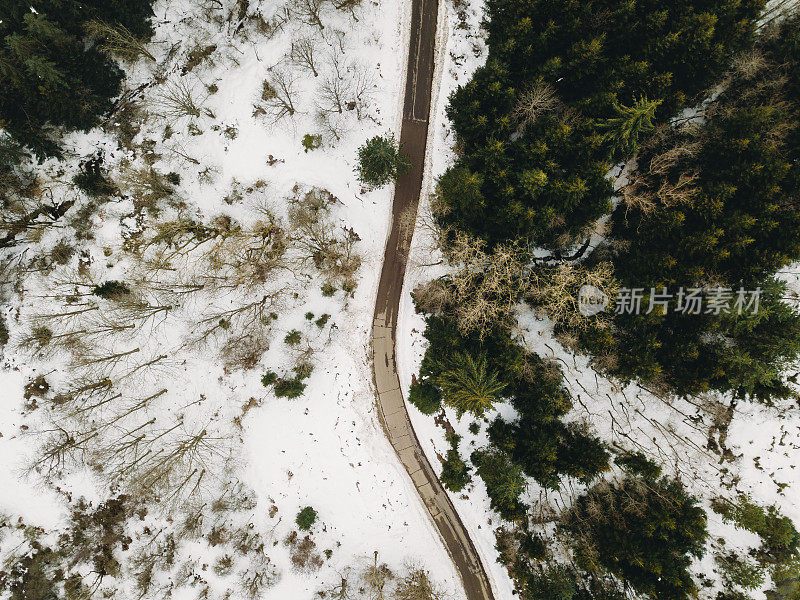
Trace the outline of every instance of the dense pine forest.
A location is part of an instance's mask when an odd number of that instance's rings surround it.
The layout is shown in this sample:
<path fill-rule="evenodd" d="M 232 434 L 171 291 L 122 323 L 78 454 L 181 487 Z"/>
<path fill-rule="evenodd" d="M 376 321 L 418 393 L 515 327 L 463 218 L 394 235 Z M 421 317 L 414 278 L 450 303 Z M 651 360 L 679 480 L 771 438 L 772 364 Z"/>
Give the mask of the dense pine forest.
<path fill-rule="evenodd" d="M 497 533 L 498 549 L 521 598 L 605 599 L 634 597 L 685 600 L 701 593 L 689 566 L 708 552 L 707 512 L 679 478 L 662 474 L 661 464 L 637 450 L 624 450 L 597 437 L 589 424 L 564 419 L 577 402 L 563 382 L 563 365 L 531 351 L 520 335 L 520 302 L 553 324 L 555 336 L 566 348 L 591 357 L 592 368 L 622 385 L 635 384 L 663 398 L 696 399 L 706 393 L 726 394 L 730 412 L 742 401 L 775 405 L 798 396 L 786 370 L 800 357 L 800 314 L 786 301 L 789 291 L 775 273 L 800 259 L 800 16 L 760 23 L 765 2 L 489 0 L 486 4 L 488 59 L 449 99 L 448 112 L 456 138 L 454 163 L 440 178 L 430 205 L 436 232 L 451 272 L 414 290 L 416 309 L 426 316 L 427 351 L 408 398 L 425 414 L 437 414 L 444 405 L 476 420 L 470 426 L 477 434 L 483 414 L 508 401 L 516 417 L 495 416 L 486 429 L 489 445 L 473 451 L 469 462 L 448 451 L 441 478 L 452 491 L 462 491 L 475 473 L 484 483 L 494 510 L 513 525 Z M 730 522 L 761 535 L 765 545 L 749 558 L 734 554 L 714 557 L 726 583 L 718 600 L 743 600 L 772 573 L 771 598 L 797 598 L 799 533 L 775 508 L 758 506 L 743 497 L 739 506 L 720 500 L 713 508 Z M 529 503 L 525 477 L 556 493 L 579 482 L 585 491 L 570 508 L 554 519 L 563 550 L 554 550 L 552 533 Z M 608 310 L 586 316 L 576 299 L 586 283 L 612 300 Z M 773 561 L 766 550 L 773 535 L 782 539 Z M 460 438 L 449 436 L 455 450 Z"/>

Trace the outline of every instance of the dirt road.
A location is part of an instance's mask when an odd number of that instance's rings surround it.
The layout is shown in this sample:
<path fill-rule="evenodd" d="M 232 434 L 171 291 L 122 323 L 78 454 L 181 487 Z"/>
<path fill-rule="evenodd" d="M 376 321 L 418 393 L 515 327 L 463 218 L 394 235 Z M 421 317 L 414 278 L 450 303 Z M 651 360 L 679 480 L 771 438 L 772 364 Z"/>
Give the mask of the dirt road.
<path fill-rule="evenodd" d="M 397 180 L 393 205 L 392 224 L 386 247 L 374 314 L 373 337 L 373 368 L 380 412 L 390 440 L 440 533 L 444 543 L 461 577 L 467 598 L 471 600 L 493 600 L 491 586 L 476 550 L 465 528 L 421 448 L 407 413 L 395 365 L 395 345 L 397 318 L 413 227 L 402 225 L 414 222 L 419 201 L 423 177 L 434 65 L 434 53 L 438 0 L 413 0 L 410 45 L 402 127 L 400 140 L 413 165 L 412 170 Z"/>

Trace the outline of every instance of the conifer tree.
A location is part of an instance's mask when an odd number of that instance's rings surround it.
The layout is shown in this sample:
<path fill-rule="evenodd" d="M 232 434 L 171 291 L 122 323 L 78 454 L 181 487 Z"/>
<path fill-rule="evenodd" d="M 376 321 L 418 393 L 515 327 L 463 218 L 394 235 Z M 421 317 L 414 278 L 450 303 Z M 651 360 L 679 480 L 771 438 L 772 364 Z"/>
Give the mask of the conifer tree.
<path fill-rule="evenodd" d="M 489 370 L 485 357 L 480 355 L 475 357 L 467 353 L 460 353 L 448 361 L 437 379 L 437 383 L 442 392 L 443 401 L 457 410 L 459 417 L 467 412 L 479 417 L 492 408 L 493 404 L 497 401 L 506 385 L 498 379 L 497 373 Z"/>
<path fill-rule="evenodd" d="M 792 394 L 781 373 L 800 355 L 800 316 L 784 302 L 785 286 L 772 277 L 776 270 L 800 258 L 800 206 L 797 202 L 800 192 L 800 17 L 796 16 L 770 29 L 749 53 L 759 56 L 757 69 L 739 61 L 718 97 L 706 108 L 704 120 L 689 127 L 661 128 L 636 159 L 639 167 L 613 216 L 610 241 L 596 250 L 588 262 L 611 260 L 620 286 L 645 290 L 641 314 L 615 314 L 613 329 L 583 332 L 582 339 L 615 376 L 642 379 L 663 389 L 692 394 L 714 389 L 766 402 Z M 704 306 L 698 315 L 680 308 L 677 297 L 691 289 L 699 289 Z M 674 298 L 668 310 L 647 311 L 651 288 Z M 738 305 L 740 290 L 759 297 L 758 307 Z M 723 300 L 716 310 L 708 304 L 715 298 Z M 716 291 L 727 290 L 727 299 Z"/>
<path fill-rule="evenodd" d="M 621 106 L 615 102 L 613 106 L 615 116 L 600 122 L 600 130 L 605 130 L 604 141 L 608 144 L 611 156 L 622 157 L 628 157 L 634 155 L 638 149 L 640 135 L 653 129 L 656 110 L 662 100 L 649 102 L 646 98 L 642 97 L 629 107 Z"/>
<path fill-rule="evenodd" d="M 703 557 L 706 535 L 706 515 L 678 481 L 664 478 L 657 480 L 628 477 L 618 483 L 600 482 L 578 499 L 561 524 L 561 528 L 571 536 L 579 566 L 590 572 L 610 572 L 632 586 L 639 593 L 660 600 L 685 600 L 696 595 L 696 587 L 688 570 L 692 559 Z"/>
<path fill-rule="evenodd" d="M 383 186 L 408 171 L 411 167 L 411 161 L 400 152 L 401 147 L 396 141 L 393 133 L 373 137 L 358 149 L 358 158 L 359 162 L 356 171 L 360 181 L 371 188 L 378 188 Z"/>
<path fill-rule="evenodd" d="M 69 130 L 85 130 L 97 124 L 99 117 L 112 107 L 111 99 L 119 92 L 122 71 L 85 38 L 84 24 L 94 18 L 122 27 L 141 38 L 150 36 L 151 0 L 119 0 L 113 3 L 99 0 L 62 0 L 58 2 L 33 0 L 24 2 L 2 2 L 3 17 L 0 23 L 0 116 L 4 129 L 20 143 L 35 151 L 40 157 L 59 153 L 58 145 L 51 134 L 52 128 L 63 127 Z"/>

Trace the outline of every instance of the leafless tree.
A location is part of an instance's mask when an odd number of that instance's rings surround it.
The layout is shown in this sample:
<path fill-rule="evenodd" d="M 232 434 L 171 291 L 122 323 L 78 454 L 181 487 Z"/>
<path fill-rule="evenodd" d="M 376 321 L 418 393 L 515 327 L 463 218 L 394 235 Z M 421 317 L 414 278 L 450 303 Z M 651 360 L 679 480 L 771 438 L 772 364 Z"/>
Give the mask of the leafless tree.
<path fill-rule="evenodd" d="M 375 550 L 373 560 L 365 567 L 361 573 L 361 580 L 366 588 L 369 600 L 387 600 L 388 596 L 388 591 L 387 586 L 394 577 L 394 575 L 388 566 L 384 563 L 378 561 L 378 552 Z"/>
<path fill-rule="evenodd" d="M 280 69 L 273 69 L 272 73 L 262 84 L 261 102 L 256 109 L 256 114 L 267 114 L 276 122 L 286 117 L 292 117 L 297 111 L 294 102 L 296 94 L 296 80 L 294 76 Z"/>
<path fill-rule="evenodd" d="M 520 127 L 523 129 L 534 123 L 540 115 L 553 110 L 558 106 L 559 102 L 554 88 L 548 84 L 539 82 L 530 89 L 522 94 L 519 99 L 513 113 L 514 118 L 520 123 Z"/>
<path fill-rule="evenodd" d="M 293 0 L 292 6 L 292 10 L 298 17 L 301 21 L 309 25 L 317 27 L 321 30 L 325 30 L 321 18 L 321 14 L 325 7 L 328 0 Z"/>
<path fill-rule="evenodd" d="M 290 57 L 295 64 L 309 70 L 313 73 L 314 77 L 318 77 L 317 64 L 318 59 L 317 52 L 317 46 L 312 37 L 304 37 L 292 42 Z"/>
<path fill-rule="evenodd" d="M 411 564 L 406 566 L 406 572 L 398 580 L 393 596 L 393 600 L 444 600 L 445 594 L 440 585 L 431 579 L 429 573 L 423 568 L 418 565 Z"/>
<path fill-rule="evenodd" d="M 315 120 L 318 125 L 326 137 L 329 145 L 341 140 L 351 128 L 349 120 L 345 114 L 323 111 L 321 110 L 317 112 Z"/>
<path fill-rule="evenodd" d="M 213 112 L 203 107 L 203 101 L 198 99 L 197 94 L 194 88 L 184 80 L 180 79 L 165 86 L 157 95 L 154 104 L 164 118 L 178 119 L 186 117 L 191 118 L 198 118 L 205 115 L 213 118 Z"/>
<path fill-rule="evenodd" d="M 518 244 L 499 245 L 490 252 L 486 251 L 485 242 L 459 232 L 446 249 L 447 259 L 455 269 L 448 279 L 428 284 L 446 286 L 441 292 L 427 291 L 429 297 L 447 298 L 447 310 L 452 311 L 462 331 L 476 331 L 482 336 L 497 323 L 509 320 L 517 304 L 529 291 L 531 283 L 527 275 L 527 260 L 525 250 Z"/>
<path fill-rule="evenodd" d="M 132 63 L 142 55 L 152 61 L 157 59 L 149 52 L 145 44 L 122 25 L 112 25 L 98 19 L 93 19 L 85 25 L 86 31 L 91 38 L 98 40 L 103 51 Z"/>
<path fill-rule="evenodd" d="M 618 286 L 613 277 L 613 266 L 609 263 L 601 263 L 591 269 L 572 263 L 562 263 L 553 265 L 539 265 L 532 274 L 533 284 L 527 294 L 540 312 L 552 319 L 554 323 L 574 332 L 584 328 L 591 322 L 595 327 L 609 326 L 609 321 L 603 314 L 587 316 L 581 312 L 579 302 L 579 290 L 584 285 L 590 285 L 603 292 L 609 300 L 615 298 Z"/>

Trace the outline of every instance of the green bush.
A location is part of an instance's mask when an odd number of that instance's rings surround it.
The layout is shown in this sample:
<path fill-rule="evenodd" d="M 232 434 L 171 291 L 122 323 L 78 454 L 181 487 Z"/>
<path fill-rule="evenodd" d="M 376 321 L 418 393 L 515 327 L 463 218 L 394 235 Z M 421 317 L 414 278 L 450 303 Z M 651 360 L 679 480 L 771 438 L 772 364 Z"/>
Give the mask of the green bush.
<path fill-rule="evenodd" d="M 318 135 L 308 134 L 308 133 L 303 136 L 302 141 L 302 145 L 306 153 L 310 150 L 314 150 L 319 148 L 322 144 L 322 136 Z"/>
<path fill-rule="evenodd" d="M 297 346 L 300 342 L 302 338 L 302 334 L 299 330 L 293 329 L 286 334 L 284 341 L 287 345 L 292 346 Z"/>
<path fill-rule="evenodd" d="M 114 280 L 109 280 L 93 288 L 92 293 L 95 295 L 108 300 L 117 300 L 131 294 L 131 290 L 125 283 Z"/>
<path fill-rule="evenodd" d="M 321 329 L 321 328 L 326 327 L 325 326 L 330 318 L 330 314 L 326 313 L 322 315 L 317 319 L 315 321 L 316 326 Z"/>
<path fill-rule="evenodd" d="M 274 384 L 274 391 L 277 397 L 283 397 L 291 399 L 295 399 L 302 395 L 307 386 L 302 381 L 299 377 L 296 377 L 291 379 L 281 378 L 277 379 Z"/>
<path fill-rule="evenodd" d="M 373 137 L 358 149 L 358 164 L 356 171 L 359 179 L 362 183 L 371 188 L 380 188 L 409 170 L 412 166 L 408 158 L 400 153 L 401 147 L 396 141 L 392 133 Z"/>
<path fill-rule="evenodd" d="M 6 321 L 4 316 L 0 314 L 0 350 L 7 344 L 9 337 Z"/>
<path fill-rule="evenodd" d="M 719 503 L 714 506 L 715 510 L 721 513 L 726 520 L 734 523 L 738 526 L 758 535 L 762 541 L 762 545 L 756 554 L 760 562 L 777 566 L 796 560 L 800 557 L 800 536 L 793 523 L 789 518 L 782 515 L 775 505 L 762 507 L 745 496 L 740 496 L 737 503 L 733 506 Z"/>
<path fill-rule="evenodd" d="M 453 434 L 448 434 L 448 439 L 450 446 L 446 454 L 446 458 L 442 466 L 442 471 L 440 476 L 440 480 L 447 489 L 453 492 L 459 492 L 471 481 L 470 468 L 461 457 L 458 451 L 458 445 L 460 440 L 460 436 Z"/>
<path fill-rule="evenodd" d="M 336 287 L 330 283 L 326 283 L 321 287 L 322 295 L 325 297 L 332 297 L 336 291 Z"/>
<path fill-rule="evenodd" d="M 436 413 L 440 410 L 442 402 L 441 394 L 437 387 L 428 382 L 423 381 L 414 384 L 409 388 L 408 401 L 424 414 L 429 415 Z"/>
<path fill-rule="evenodd" d="M 311 506 L 307 506 L 299 511 L 296 517 L 296 523 L 300 529 L 306 531 L 310 530 L 316 521 L 318 514 Z"/>
<path fill-rule="evenodd" d="M 73 177 L 73 183 L 80 189 L 89 196 L 94 198 L 111 195 L 117 190 L 116 186 L 107 178 L 100 165 L 101 163 L 99 157 L 88 161 L 82 165 L 82 170 Z"/>

